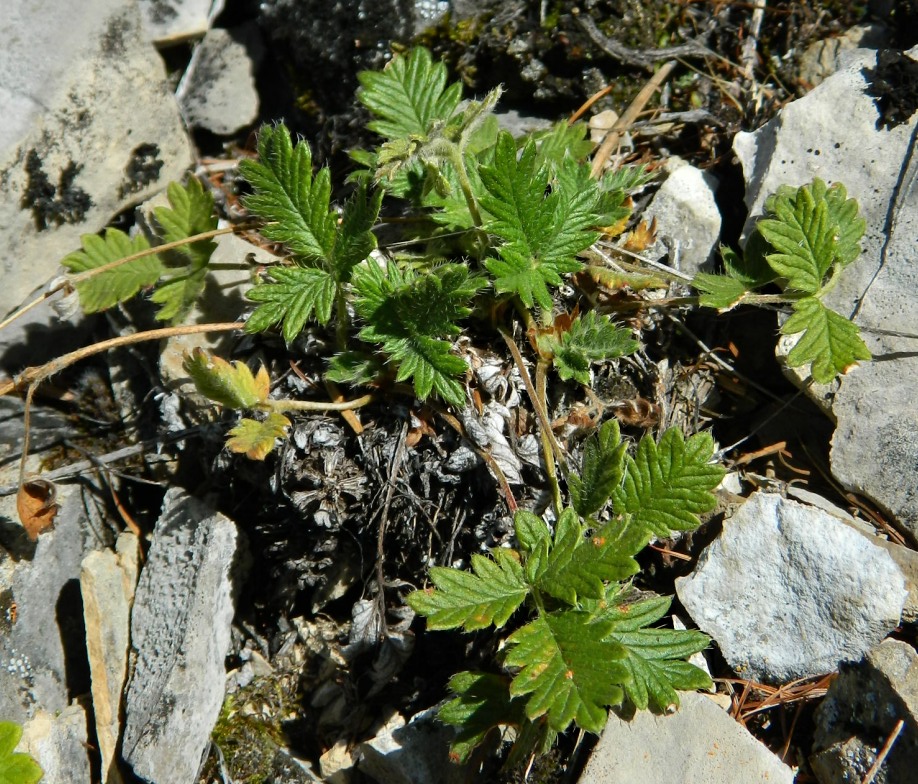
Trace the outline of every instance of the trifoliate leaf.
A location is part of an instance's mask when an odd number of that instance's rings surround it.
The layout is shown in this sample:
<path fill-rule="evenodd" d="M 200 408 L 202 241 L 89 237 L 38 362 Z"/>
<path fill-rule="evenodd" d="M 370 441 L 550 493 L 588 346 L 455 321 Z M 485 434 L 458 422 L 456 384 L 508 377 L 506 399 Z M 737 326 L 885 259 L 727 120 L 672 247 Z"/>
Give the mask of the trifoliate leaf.
<path fill-rule="evenodd" d="M 779 253 L 767 255 L 767 261 L 776 272 L 787 280 L 787 288 L 810 294 L 818 293 L 838 253 L 839 228 L 830 215 L 825 186 L 819 179 L 812 184 L 795 189 L 783 187 L 766 201 L 766 208 L 774 217 L 761 220 L 757 225 L 758 230 Z"/>
<path fill-rule="evenodd" d="M 330 320 L 336 289 L 336 283 L 332 275 L 321 269 L 310 267 L 274 267 L 268 270 L 268 275 L 275 281 L 254 286 L 246 293 L 249 299 L 261 303 L 247 320 L 245 330 L 250 333 L 263 331 L 278 323 L 282 323 L 282 333 L 288 343 L 293 341 L 314 313 L 318 323 L 325 324 Z"/>
<path fill-rule="evenodd" d="M 844 374 L 860 360 L 871 360 L 871 353 L 864 342 L 856 325 L 839 314 L 829 309 L 816 297 L 808 297 L 793 302 L 794 312 L 781 328 L 781 333 L 790 335 L 804 332 L 787 356 L 787 364 L 791 367 L 797 367 L 811 362 L 811 374 L 817 383 L 829 383 L 839 374 Z"/>
<path fill-rule="evenodd" d="M 224 406 L 235 409 L 249 409 L 257 407 L 267 399 L 270 389 L 270 380 L 266 369 L 262 366 L 254 377 L 248 366 L 238 361 L 230 363 L 221 358 L 197 348 L 190 354 L 186 354 L 183 366 L 194 382 L 199 393 L 211 400 Z"/>
<path fill-rule="evenodd" d="M 226 446 L 232 452 L 241 453 L 254 460 L 264 460 L 274 448 L 276 439 L 284 437 L 288 428 L 291 424 L 288 418 L 276 412 L 270 412 L 264 420 L 243 419 L 233 428 L 229 431 Z"/>
<path fill-rule="evenodd" d="M 43 772 L 39 765 L 27 754 L 14 752 L 22 736 L 22 730 L 21 726 L 12 722 L 2 721 L 0 725 L 0 784 L 36 784 L 43 778 Z"/>
<path fill-rule="evenodd" d="M 692 286 L 700 292 L 699 302 L 703 306 L 717 309 L 722 312 L 728 311 L 740 303 L 748 292 L 746 286 L 742 281 L 728 275 L 723 275 L 697 272 L 692 282 Z"/>
<path fill-rule="evenodd" d="M 488 673 L 464 671 L 456 674 L 449 681 L 449 689 L 458 696 L 439 708 L 438 715 L 440 720 L 457 728 L 456 735 L 450 746 L 451 756 L 461 763 L 466 762 L 474 749 L 482 743 L 490 732 L 501 726 L 519 726 L 525 721 L 524 698 L 511 699 L 509 691 L 510 681 L 507 677 Z"/>
<path fill-rule="evenodd" d="M 620 660 L 625 652 L 616 642 L 607 639 L 611 626 L 602 622 L 593 623 L 589 614 L 575 611 L 558 613 L 545 613 L 507 638 L 508 652 L 505 662 L 507 666 L 522 668 L 512 681 L 510 692 L 512 696 L 531 695 L 526 704 L 526 713 L 531 720 L 545 715 L 549 725 L 554 731 L 563 732 L 573 720 L 582 728 L 599 734 L 605 724 L 607 706 L 620 704 L 624 696 L 621 685 L 631 676 Z"/>
<path fill-rule="evenodd" d="M 544 592 L 573 605 L 581 598 L 602 599 L 605 590 L 604 581 L 621 581 L 638 572 L 640 567 L 632 556 L 647 543 L 647 535 L 637 529 L 632 529 L 631 541 L 625 543 L 619 539 L 616 532 L 623 529 L 617 521 L 613 521 L 587 537 L 575 511 L 567 508 L 561 514 L 555 526 L 554 540 L 546 555 L 535 550 L 526 563 L 526 575 Z"/>
<path fill-rule="evenodd" d="M 365 71 L 357 75 L 361 85 L 357 98 L 379 119 L 371 121 L 367 127 L 390 140 L 411 135 L 426 136 L 433 121 L 449 119 L 457 109 L 461 96 L 461 85 L 457 82 L 446 87 L 447 73 L 444 63 L 433 63 L 431 53 L 425 48 L 416 48 L 406 55 L 396 56 L 382 72 Z"/>
<path fill-rule="evenodd" d="M 455 379 L 467 371 L 465 360 L 451 353 L 451 344 L 439 337 L 459 334 L 457 321 L 470 313 L 467 303 L 482 286 L 483 281 L 469 274 L 467 265 L 453 264 L 440 265 L 429 272 L 418 273 L 410 269 L 402 270 L 390 261 L 384 269 L 376 263 L 368 263 L 355 270 L 353 282 L 358 295 L 354 308 L 367 324 L 358 334 L 362 341 L 380 343 L 391 361 L 398 367 L 396 381 L 412 379 L 417 396 L 424 401 L 434 390 L 446 401 L 458 406 L 464 405 L 465 398 L 464 387 Z"/>
<path fill-rule="evenodd" d="M 99 312 L 131 298 L 141 290 L 157 283 L 165 271 L 161 261 L 157 255 L 150 255 L 119 265 L 80 282 L 76 286 L 83 309 L 86 313 Z M 108 228 L 102 237 L 92 234 L 86 234 L 81 237 L 82 250 L 70 254 L 61 261 L 62 265 L 72 272 L 77 273 L 98 268 L 150 248 L 144 235 L 138 234 L 133 239 L 118 229 Z"/>
<path fill-rule="evenodd" d="M 572 506 L 581 517 L 586 518 L 598 513 L 604 506 L 616 488 L 620 486 L 623 475 L 626 446 L 621 440 L 618 423 L 613 419 L 604 423 L 596 434 L 587 440 L 584 446 L 582 466 L 579 476 L 573 473 L 568 476 L 568 486 L 571 496 Z"/>
<path fill-rule="evenodd" d="M 551 307 L 551 299 L 547 285 L 561 285 L 563 274 L 578 271 L 582 266 L 575 256 L 594 242 L 598 235 L 592 228 L 599 221 L 596 210 L 599 194 L 597 187 L 586 189 L 554 188 L 546 195 L 550 182 L 549 166 L 538 166 L 536 145 L 530 141 L 526 143 L 518 158 L 515 140 L 504 131 L 498 138 L 493 165 L 481 167 L 480 175 L 487 192 L 481 199 L 482 206 L 494 217 L 484 227 L 503 242 L 498 248 L 499 257 L 486 260 L 485 265 L 494 278 L 497 291 L 516 294 L 530 308 L 535 302 L 548 311 Z"/>
<path fill-rule="evenodd" d="M 713 492 L 723 477 L 724 470 L 721 466 L 709 464 L 714 448 L 714 442 L 709 433 L 699 433 L 686 440 L 678 429 L 671 428 L 665 432 L 657 446 L 649 435 L 643 437 L 634 456 L 626 458 L 624 483 L 613 495 L 614 510 L 618 515 L 627 516 L 629 524 L 645 528 L 657 537 L 666 538 L 676 531 L 692 530 L 700 524 L 699 514 L 712 510 L 717 505 Z"/>
<path fill-rule="evenodd" d="M 518 510 L 514 516 L 514 526 L 516 537 L 523 551 L 527 553 L 533 552 L 541 542 L 551 540 L 551 531 L 543 518 L 526 510 Z"/>
<path fill-rule="evenodd" d="M 527 597 L 529 588 L 524 579 L 522 567 L 508 550 L 496 549 L 493 559 L 476 554 L 471 555 L 473 573 L 450 568 L 434 567 L 430 570 L 430 577 L 436 588 L 412 592 L 407 598 L 408 604 L 419 614 L 426 616 L 429 629 L 449 629 L 462 627 L 469 631 L 485 628 L 491 625 L 501 628 Z"/>
<path fill-rule="evenodd" d="M 573 379 L 582 384 L 588 385 L 590 381 L 589 369 L 592 363 L 613 359 L 632 353 L 639 347 L 639 343 L 631 337 L 630 330 L 615 325 L 608 316 L 598 314 L 594 311 L 590 311 L 586 314 L 575 318 L 567 331 L 561 333 L 559 337 L 549 334 L 539 341 L 540 348 L 553 356 L 553 364 L 559 375 L 564 380 Z"/>

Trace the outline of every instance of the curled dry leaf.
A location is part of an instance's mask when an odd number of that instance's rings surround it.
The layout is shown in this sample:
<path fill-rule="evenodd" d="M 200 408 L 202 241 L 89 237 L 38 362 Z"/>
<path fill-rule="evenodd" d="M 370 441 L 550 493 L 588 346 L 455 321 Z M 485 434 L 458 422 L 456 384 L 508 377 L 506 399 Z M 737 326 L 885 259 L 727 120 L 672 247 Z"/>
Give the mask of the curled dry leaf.
<path fill-rule="evenodd" d="M 41 479 L 33 479 L 25 482 L 21 485 L 17 494 L 17 509 L 20 520 L 31 541 L 35 541 L 40 534 L 52 526 L 60 506 L 55 502 L 56 492 L 55 486 L 51 482 Z"/>

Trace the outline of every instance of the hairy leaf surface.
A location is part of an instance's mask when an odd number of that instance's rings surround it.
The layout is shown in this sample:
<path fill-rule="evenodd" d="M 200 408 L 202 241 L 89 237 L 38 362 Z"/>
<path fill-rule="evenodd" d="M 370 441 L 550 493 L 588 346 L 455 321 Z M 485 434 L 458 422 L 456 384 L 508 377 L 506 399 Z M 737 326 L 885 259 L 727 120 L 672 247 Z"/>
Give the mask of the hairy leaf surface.
<path fill-rule="evenodd" d="M 462 627 L 469 631 L 485 628 L 492 625 L 502 627 L 529 594 L 520 563 L 507 550 L 495 549 L 493 559 L 476 554 L 471 555 L 472 573 L 450 568 L 432 567 L 430 577 L 436 588 L 412 592 L 407 599 L 409 605 L 418 613 L 427 617 L 428 629 L 449 629 Z"/>
<path fill-rule="evenodd" d="M 405 55 L 397 56 L 381 72 L 363 71 L 358 76 L 362 88 L 358 93 L 358 99 L 378 118 L 367 125 L 373 131 L 389 139 L 418 135 L 425 136 L 434 120 L 448 120 L 456 110 L 461 98 L 461 86 L 458 82 L 447 86 L 447 72 L 444 63 L 434 63 L 429 50 L 420 46 Z"/>
<path fill-rule="evenodd" d="M 613 495 L 614 507 L 617 514 L 628 517 L 630 524 L 644 527 L 658 537 L 666 538 L 675 531 L 692 530 L 700 524 L 698 515 L 715 508 L 716 500 L 712 492 L 722 479 L 724 471 L 721 466 L 709 464 L 714 448 L 713 438 L 707 433 L 699 433 L 686 440 L 678 429 L 670 428 L 663 435 L 658 446 L 649 435 L 642 438 L 634 457 L 627 456 L 624 483 Z"/>
<path fill-rule="evenodd" d="M 553 355 L 553 364 L 559 375 L 564 380 L 573 379 L 582 384 L 588 385 L 590 381 L 589 369 L 592 363 L 614 359 L 634 352 L 640 344 L 632 338 L 630 330 L 614 324 L 608 316 L 598 314 L 593 310 L 573 320 L 568 331 L 564 331 L 558 338 L 553 334 L 546 335 L 539 344 Z"/>
<path fill-rule="evenodd" d="M 520 668 L 511 685 L 511 696 L 531 695 L 526 704 L 526 713 L 531 720 L 545 715 L 550 727 L 559 732 L 564 731 L 573 721 L 586 730 L 599 733 L 605 724 L 607 707 L 621 703 L 624 695 L 621 686 L 631 675 L 620 661 L 625 652 L 616 642 L 607 639 L 611 626 L 602 622 L 593 623 L 588 613 L 571 611 L 560 613 L 545 613 L 512 634 L 507 640 L 509 651 L 506 660 L 507 666 Z"/>
<path fill-rule="evenodd" d="M 278 323 L 282 323 L 282 334 L 287 342 L 293 341 L 314 313 L 318 323 L 327 323 L 331 315 L 336 289 L 336 282 L 331 274 L 322 269 L 311 267 L 272 267 L 267 273 L 273 282 L 256 285 L 246 293 L 249 299 L 261 303 L 247 320 L 245 328 L 247 332 L 257 332 L 265 330 Z"/>
<path fill-rule="evenodd" d="M 503 241 L 498 248 L 499 258 L 488 259 L 485 266 L 494 277 L 497 291 L 517 294 L 528 307 L 536 303 L 546 310 L 551 309 L 551 299 L 547 286 L 562 283 L 561 275 L 577 271 L 583 266 L 575 256 L 594 242 L 598 235 L 592 228 L 598 221 L 596 210 L 598 190 L 594 188 L 576 191 L 569 188 L 554 188 L 546 197 L 546 189 L 550 183 L 549 166 L 539 166 L 536 145 L 529 140 L 518 157 L 515 140 L 504 131 L 498 138 L 493 166 L 483 166 L 479 174 L 488 193 L 481 198 L 482 206 L 494 217 L 484 227 Z"/>
<path fill-rule="evenodd" d="M 871 360 L 871 353 L 864 342 L 856 325 L 839 314 L 829 309 L 816 297 L 808 297 L 794 302 L 794 312 L 781 328 L 781 333 L 790 335 L 803 332 L 801 337 L 788 354 L 787 363 L 791 368 L 810 363 L 812 376 L 819 383 L 829 383 L 839 374 L 843 374 L 862 360 Z"/>
<path fill-rule="evenodd" d="M 212 401 L 233 409 L 250 409 L 256 407 L 267 399 L 270 389 L 270 380 L 266 369 L 262 365 L 254 376 L 246 364 L 236 361 L 231 364 L 225 360 L 197 347 L 192 353 L 185 356 L 184 368 L 194 382 L 198 392 Z"/>
<path fill-rule="evenodd" d="M 150 255 L 117 266 L 78 283 L 76 287 L 83 310 L 87 313 L 99 312 L 131 298 L 141 290 L 155 285 L 164 273 L 162 262 L 157 255 Z M 77 273 L 98 268 L 150 248 L 144 235 L 138 234 L 133 239 L 118 229 L 108 228 L 103 237 L 93 234 L 86 234 L 81 237 L 82 250 L 70 254 L 62 260 L 61 264 L 72 272 Z"/>
<path fill-rule="evenodd" d="M 418 273 L 410 269 L 401 270 L 395 263 L 389 262 L 385 268 L 372 262 L 357 268 L 353 282 L 358 295 L 354 308 L 367 324 L 359 333 L 360 339 L 369 342 L 380 343 L 391 361 L 397 366 L 397 381 L 413 380 L 416 395 L 423 401 L 435 390 L 445 401 L 461 407 L 465 399 L 464 387 L 455 379 L 467 371 L 466 361 L 451 352 L 451 343 L 439 338 L 458 334 L 460 330 L 457 321 L 470 313 L 467 303 L 482 286 L 482 280 L 469 274 L 467 266 L 458 264 L 441 265 L 428 272 Z"/>
<path fill-rule="evenodd" d="M 584 445 L 582 469 L 579 476 L 572 473 L 568 478 L 568 486 L 570 491 L 572 505 L 579 515 L 586 518 L 598 513 L 621 483 L 624 470 L 624 459 L 626 452 L 626 445 L 622 443 L 618 423 L 613 419 L 604 423 L 596 434 L 588 439 Z"/>

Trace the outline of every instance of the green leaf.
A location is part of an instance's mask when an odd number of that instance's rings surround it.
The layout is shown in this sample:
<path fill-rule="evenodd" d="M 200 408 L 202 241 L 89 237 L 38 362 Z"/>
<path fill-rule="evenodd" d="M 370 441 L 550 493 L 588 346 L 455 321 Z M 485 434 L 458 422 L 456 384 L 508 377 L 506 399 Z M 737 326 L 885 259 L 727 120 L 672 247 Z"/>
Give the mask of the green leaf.
<path fill-rule="evenodd" d="M 564 380 L 573 379 L 582 384 L 589 385 L 590 381 L 589 369 L 592 363 L 613 359 L 632 353 L 639 347 L 639 343 L 632 338 L 630 330 L 615 325 L 608 316 L 598 314 L 593 310 L 574 319 L 569 329 L 561 334 L 559 338 L 552 334 L 548 334 L 539 340 L 540 347 L 553 355 L 553 364 L 559 375 Z"/>
<path fill-rule="evenodd" d="M 617 421 L 613 419 L 604 423 L 596 434 L 587 440 L 584 446 L 583 461 L 580 475 L 570 474 L 567 481 L 573 507 L 580 516 L 586 518 L 598 513 L 604 506 L 616 488 L 620 486 L 623 475 L 626 446 L 621 440 L 620 433 Z"/>
<path fill-rule="evenodd" d="M 313 178 L 311 152 L 308 144 L 301 140 L 294 148 L 289 130 L 283 125 L 262 127 L 258 140 L 259 161 L 244 160 L 240 164 L 240 172 L 253 186 L 255 193 L 243 199 L 245 207 L 268 223 L 261 231 L 267 239 L 285 244 L 293 253 L 311 262 L 326 262 L 331 258 L 335 244 L 337 216 L 330 208 L 330 176 L 327 169 L 323 169 Z"/>
<path fill-rule="evenodd" d="M 450 568 L 434 567 L 430 569 L 430 577 L 436 588 L 412 592 L 407 598 L 408 603 L 417 613 L 428 617 L 428 629 L 449 629 L 462 627 L 469 631 L 485 628 L 491 625 L 501 628 L 530 593 L 519 561 L 507 550 L 498 549 L 493 552 L 494 559 L 475 554 L 471 558 L 473 573 Z"/>
<path fill-rule="evenodd" d="M 561 275 L 578 271 L 582 266 L 575 256 L 591 245 L 599 235 L 591 229 L 600 220 L 596 209 L 600 195 L 597 187 L 578 189 L 556 187 L 546 196 L 550 181 L 550 168 L 537 163 L 537 149 L 532 141 L 526 142 L 518 158 L 515 140 L 504 131 L 498 137 L 493 165 L 481 167 L 481 181 L 488 192 L 481 197 L 482 206 L 494 217 L 484 227 L 503 241 L 498 250 L 499 258 L 488 259 L 484 264 L 494 278 L 496 290 L 518 295 L 529 308 L 535 303 L 547 310 L 551 310 L 551 298 L 547 285 L 561 285 Z"/>
<path fill-rule="evenodd" d="M 616 642 L 606 639 L 611 629 L 608 623 L 593 623 L 587 612 L 568 611 L 560 613 L 545 613 L 507 638 L 508 653 L 506 659 L 507 666 L 520 668 L 511 685 L 511 696 L 532 695 L 526 703 L 526 713 L 531 720 L 545 715 L 549 725 L 554 731 L 563 732 L 574 720 L 580 728 L 599 734 L 605 724 L 607 706 L 620 704 L 624 696 L 621 686 L 631 675 L 620 661 L 625 652 Z"/>
<path fill-rule="evenodd" d="M 759 288 L 775 280 L 778 274 L 768 264 L 767 255 L 772 248 L 756 226 L 749 236 L 744 247 L 742 255 L 727 246 L 721 245 L 720 250 L 726 274 L 743 283 L 747 291 Z"/>
<path fill-rule="evenodd" d="M 383 371 L 382 363 L 376 358 L 361 352 L 347 351 L 336 355 L 330 360 L 328 369 L 325 374 L 326 379 L 336 383 L 347 383 L 359 385 L 372 383 L 377 380 Z"/>
<path fill-rule="evenodd" d="M 766 200 L 766 208 L 775 217 L 758 221 L 757 228 L 765 238 L 779 253 L 767 255 L 767 260 L 770 266 L 786 280 L 789 289 L 811 294 L 818 292 L 838 253 L 839 228 L 830 215 L 824 183 L 817 179 L 810 185 L 796 189 L 782 188 Z"/>
<path fill-rule="evenodd" d="M 291 424 L 288 418 L 276 412 L 270 412 L 264 420 L 243 419 L 233 428 L 229 431 L 226 446 L 231 452 L 244 454 L 252 460 L 264 460 L 274 447 L 276 439 L 285 437 L 287 429 Z"/>
<path fill-rule="evenodd" d="M 481 744 L 489 733 L 501 726 L 519 726 L 526 720 L 523 698 L 511 699 L 509 692 L 510 681 L 507 677 L 488 673 L 464 671 L 456 674 L 449 681 L 449 689 L 458 696 L 438 709 L 439 720 L 458 728 L 450 747 L 452 756 L 462 763 L 466 762 L 475 748 Z"/>
<path fill-rule="evenodd" d="M 526 510 L 521 509 L 514 514 L 514 526 L 516 537 L 524 552 L 531 553 L 544 541 L 551 541 L 551 532 L 545 521 L 540 517 Z"/>
<path fill-rule="evenodd" d="M 860 241 L 866 229 L 866 220 L 859 216 L 859 206 L 856 200 L 847 198 L 846 188 L 840 183 L 835 183 L 824 193 L 828 209 L 829 218 L 838 228 L 837 240 L 836 261 L 842 267 L 846 266 L 856 259 L 861 253 Z"/>
<path fill-rule="evenodd" d="M 398 369 L 396 381 L 412 379 L 417 396 L 424 401 L 434 390 L 446 401 L 460 407 L 465 403 L 464 387 L 455 379 L 466 372 L 467 366 L 463 359 L 451 353 L 451 344 L 439 337 L 459 334 L 460 328 L 456 322 L 470 313 L 467 303 L 482 286 L 484 282 L 470 274 L 466 265 L 444 264 L 428 272 L 418 273 L 410 269 L 402 270 L 391 261 L 384 268 L 372 262 L 355 269 L 353 283 L 358 295 L 354 308 L 367 324 L 359 333 L 360 340 L 378 343 Z"/>
<path fill-rule="evenodd" d="M 288 343 L 294 341 L 314 312 L 318 323 L 325 324 L 330 320 L 336 289 L 336 283 L 332 275 L 321 269 L 310 267 L 271 267 L 267 274 L 276 282 L 257 285 L 247 292 L 248 299 L 261 303 L 246 321 L 245 331 L 250 333 L 263 331 L 278 323 L 283 323 L 283 336 Z"/>
<path fill-rule="evenodd" d="M 190 354 L 186 354 L 183 366 L 194 382 L 199 393 L 211 400 L 229 408 L 238 409 L 249 409 L 257 407 L 267 399 L 270 389 L 270 379 L 263 365 L 254 377 L 248 366 L 238 360 L 232 364 L 221 358 L 197 348 Z"/>
<path fill-rule="evenodd" d="M 642 629 L 632 632 L 614 632 L 608 637 L 621 645 L 627 653 L 621 663 L 628 669 L 631 677 L 624 685 L 625 692 L 631 702 L 639 709 L 643 710 L 650 706 L 657 712 L 667 712 L 681 704 L 676 690 L 692 690 L 708 688 L 712 685 L 710 677 L 701 669 L 687 662 L 685 658 L 707 647 L 710 641 L 707 636 L 697 631 L 665 629 Z"/>
<path fill-rule="evenodd" d="M 416 48 L 406 55 L 396 56 L 382 72 L 364 71 L 357 76 L 362 87 L 358 92 L 358 99 L 378 118 L 367 125 L 373 131 L 389 139 L 395 139 L 412 135 L 426 136 L 433 121 L 449 119 L 457 109 L 461 96 L 461 85 L 457 82 L 446 87 L 447 73 L 444 63 L 433 63 L 431 53 L 425 48 Z"/>
<path fill-rule="evenodd" d="M 35 761 L 27 754 L 14 752 L 22 736 L 22 727 L 15 723 L 4 721 L 0 723 L 0 784 L 36 784 L 43 778 L 43 771 Z"/>
<path fill-rule="evenodd" d="M 141 290 L 157 283 L 165 270 L 158 255 L 150 255 L 120 265 L 80 282 L 76 286 L 83 309 L 86 313 L 99 312 L 131 298 Z M 81 237 L 82 250 L 70 254 L 61 261 L 62 265 L 74 273 L 95 269 L 148 249 L 149 244 L 143 235 L 137 234 L 133 239 L 118 229 L 108 228 L 102 237 L 92 234 L 86 234 Z"/>
<path fill-rule="evenodd" d="M 700 292 L 699 303 L 703 306 L 717 309 L 722 312 L 728 311 L 740 303 L 747 293 L 746 285 L 741 281 L 727 275 L 722 275 L 698 272 L 692 282 L 693 287 Z"/>
<path fill-rule="evenodd" d="M 540 167 L 544 164 L 551 166 L 557 165 L 567 157 L 578 162 L 584 161 L 591 153 L 595 145 L 587 138 L 588 126 L 584 123 L 569 124 L 566 120 L 553 124 L 550 129 L 533 133 L 529 136 L 537 145 L 537 166 Z"/>
<path fill-rule="evenodd" d="M 790 335 L 804 332 L 785 359 L 790 368 L 812 363 L 811 374 L 817 383 L 829 383 L 839 374 L 844 374 L 860 360 L 871 360 L 871 353 L 864 342 L 856 325 L 839 314 L 829 309 L 816 297 L 808 297 L 793 302 L 794 312 L 781 328 L 781 333 Z"/>
<path fill-rule="evenodd" d="M 606 171 L 601 180 L 601 185 L 605 191 L 623 191 L 627 193 L 637 191 L 654 180 L 655 175 L 647 169 L 646 165 L 626 165 L 614 170 Z"/>
<path fill-rule="evenodd" d="M 539 589 L 574 606 L 580 598 L 601 599 L 605 591 L 604 581 L 626 579 L 639 571 L 639 566 L 632 556 L 647 543 L 647 534 L 637 529 L 631 529 L 626 547 L 618 535 L 622 528 L 618 521 L 612 521 L 588 537 L 584 536 L 584 529 L 574 509 L 564 509 L 556 524 L 553 544 L 547 554 L 540 557 L 537 550 L 526 564 L 526 573 Z"/>
<path fill-rule="evenodd" d="M 699 433 L 686 440 L 678 429 L 670 428 L 663 435 L 658 446 L 649 435 L 643 437 L 633 458 L 627 456 L 624 483 L 613 495 L 615 513 L 629 517 L 629 524 L 645 528 L 657 537 L 666 538 L 676 531 L 692 530 L 700 524 L 698 515 L 711 510 L 717 505 L 713 492 L 723 477 L 724 470 L 721 466 L 709 464 L 714 448 L 714 442 L 709 433 Z"/>

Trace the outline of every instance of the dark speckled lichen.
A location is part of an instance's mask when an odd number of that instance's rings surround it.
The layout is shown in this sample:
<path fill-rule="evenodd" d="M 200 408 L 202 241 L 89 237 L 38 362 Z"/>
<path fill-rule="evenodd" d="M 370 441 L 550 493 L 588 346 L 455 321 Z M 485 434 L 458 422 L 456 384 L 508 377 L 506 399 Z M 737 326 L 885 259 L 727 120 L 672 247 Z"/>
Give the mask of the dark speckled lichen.
<path fill-rule="evenodd" d="M 27 177 L 27 184 L 20 203 L 23 209 L 31 210 L 38 232 L 44 231 L 52 226 L 79 223 L 85 218 L 85 214 L 93 204 L 91 196 L 75 184 L 75 179 L 83 167 L 71 161 L 61 170 L 57 187 L 53 185 L 44 170 L 41 159 L 36 150 L 32 149 L 27 154 L 25 166 Z"/>
<path fill-rule="evenodd" d="M 123 198 L 127 195 L 138 192 L 151 183 L 158 179 L 164 162 L 159 156 L 160 152 L 158 145 L 151 143 L 143 143 L 134 148 L 125 170 L 125 180 L 119 187 L 119 197 Z"/>

